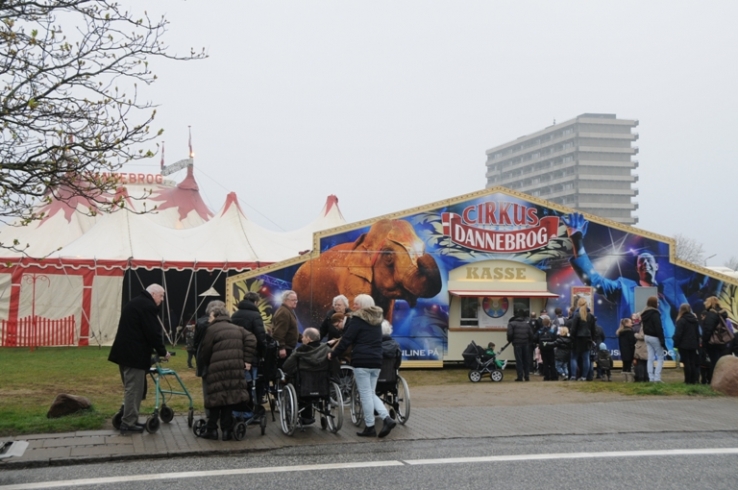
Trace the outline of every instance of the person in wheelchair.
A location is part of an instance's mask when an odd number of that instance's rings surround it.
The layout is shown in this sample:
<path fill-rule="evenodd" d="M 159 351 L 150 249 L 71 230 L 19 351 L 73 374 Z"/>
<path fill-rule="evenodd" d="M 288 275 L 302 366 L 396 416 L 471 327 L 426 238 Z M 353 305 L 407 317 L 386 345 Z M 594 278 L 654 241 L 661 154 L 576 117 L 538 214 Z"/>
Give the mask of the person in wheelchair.
<path fill-rule="evenodd" d="M 392 338 L 393 326 L 387 320 L 383 320 L 381 327 L 382 327 L 382 345 L 383 359 L 395 359 L 395 364 L 394 368 L 396 371 L 400 367 L 402 360 L 402 353 L 399 344 Z"/>
<path fill-rule="evenodd" d="M 374 411 L 384 420 L 383 428 L 377 435 L 381 438 L 387 436 L 397 424 L 390 416 L 382 401 L 375 394 L 378 379 L 382 365 L 383 358 L 381 325 L 383 320 L 383 310 L 375 305 L 374 299 L 366 294 L 360 294 L 355 297 L 352 307 L 353 312 L 339 343 L 329 354 L 329 358 L 333 359 L 340 358 L 349 346 L 353 346 L 351 364 L 354 368 L 354 379 L 362 403 L 365 425 L 365 430 L 356 434 L 362 437 L 376 436 Z"/>
<path fill-rule="evenodd" d="M 300 371 L 323 371 L 327 369 L 330 345 L 321 343 L 320 332 L 314 328 L 306 328 L 302 334 L 303 344 L 296 348 L 285 362 L 282 368 L 286 375 L 293 377 L 296 373 L 298 368 L 298 363 Z M 312 403 L 299 399 L 299 409 L 301 416 L 301 424 L 304 426 L 315 423 L 315 419 L 313 415 L 313 410 Z"/>

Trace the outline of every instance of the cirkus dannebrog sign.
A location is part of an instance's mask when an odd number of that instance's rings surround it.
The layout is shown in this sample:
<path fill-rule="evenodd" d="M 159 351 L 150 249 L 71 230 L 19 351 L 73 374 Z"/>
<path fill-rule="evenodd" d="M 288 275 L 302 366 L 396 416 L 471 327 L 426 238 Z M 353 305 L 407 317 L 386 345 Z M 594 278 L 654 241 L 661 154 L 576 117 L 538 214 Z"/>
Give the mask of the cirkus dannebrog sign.
<path fill-rule="evenodd" d="M 509 202 L 487 202 L 465 207 L 460 215 L 450 212 L 442 214 L 443 233 L 456 244 L 472 250 L 493 253 L 515 253 L 533 250 L 546 246 L 551 238 L 557 235 L 560 218 L 553 216 L 547 216 L 539 219 L 537 208 Z"/>

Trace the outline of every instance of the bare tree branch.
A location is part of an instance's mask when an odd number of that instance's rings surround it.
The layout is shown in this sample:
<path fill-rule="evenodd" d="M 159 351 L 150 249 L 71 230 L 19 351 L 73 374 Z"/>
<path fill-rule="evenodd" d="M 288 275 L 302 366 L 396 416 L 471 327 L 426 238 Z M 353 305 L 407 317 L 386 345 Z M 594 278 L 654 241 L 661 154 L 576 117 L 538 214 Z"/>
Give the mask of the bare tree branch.
<path fill-rule="evenodd" d="M 675 235 L 676 245 L 676 258 L 699 265 L 705 265 L 705 252 L 702 244 L 693 239 L 681 234 Z"/>
<path fill-rule="evenodd" d="M 166 18 L 152 19 L 145 12 L 140 18 L 123 9 L 121 5 L 109 0 L 0 0 L 0 168 L 0 222 L 19 217 L 24 224 L 43 217 L 33 212 L 40 199 L 48 203 L 52 197 L 66 202 L 77 197 L 85 197 L 97 212 L 122 203 L 114 197 L 118 181 L 104 176 L 119 170 L 125 163 L 154 156 L 153 150 L 145 148 L 162 132 L 150 129 L 156 113 L 154 104 L 141 98 L 138 88 L 152 84 L 157 79 L 148 66 L 152 57 L 179 60 L 199 59 L 206 56 L 204 52 L 191 51 L 183 56 L 170 54 L 162 39 L 168 25 Z"/>

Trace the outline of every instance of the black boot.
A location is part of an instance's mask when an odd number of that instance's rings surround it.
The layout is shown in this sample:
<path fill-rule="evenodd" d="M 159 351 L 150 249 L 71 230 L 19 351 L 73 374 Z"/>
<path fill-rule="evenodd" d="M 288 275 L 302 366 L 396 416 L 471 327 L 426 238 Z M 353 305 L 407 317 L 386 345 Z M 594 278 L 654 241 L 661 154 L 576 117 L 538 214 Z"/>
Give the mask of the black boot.
<path fill-rule="evenodd" d="M 208 429 L 202 436 L 202 438 L 206 439 L 215 440 L 219 440 L 218 431 L 217 429 Z"/>
<path fill-rule="evenodd" d="M 228 430 L 229 431 L 224 430 L 222 433 L 222 440 L 224 441 L 228 441 L 233 440 L 233 435 L 232 431 Z"/>
<path fill-rule="evenodd" d="M 384 424 L 382 429 L 379 433 L 378 436 L 379 438 L 383 438 L 389 434 L 392 429 L 396 426 L 396 422 L 390 417 L 389 416 L 384 419 Z"/>
<path fill-rule="evenodd" d="M 356 432 L 357 436 L 364 437 L 376 437 L 376 431 L 374 426 L 368 426 L 367 428 L 366 426 L 362 432 Z"/>

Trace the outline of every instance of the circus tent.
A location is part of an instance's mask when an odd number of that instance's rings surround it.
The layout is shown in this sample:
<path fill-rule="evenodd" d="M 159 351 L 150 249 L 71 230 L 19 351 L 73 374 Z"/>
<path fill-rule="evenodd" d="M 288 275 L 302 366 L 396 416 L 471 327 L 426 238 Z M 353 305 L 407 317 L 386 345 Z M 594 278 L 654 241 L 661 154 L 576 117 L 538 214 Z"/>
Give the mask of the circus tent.
<path fill-rule="evenodd" d="M 0 234 L 4 243 L 12 233 L 20 243 L 31 243 L 24 256 L 7 252 L 0 270 L 0 345 L 22 345 L 43 330 L 53 337 L 55 331 L 69 331 L 50 343 L 109 344 L 113 339 L 122 302 L 151 282 L 168 282 L 172 304 L 165 307 L 171 312 L 198 294 L 197 277 L 202 287 L 208 288 L 220 278 L 223 285 L 228 274 L 241 272 L 286 259 L 312 248 L 312 234 L 316 231 L 344 224 L 335 196 L 329 196 L 318 218 L 301 229 L 289 233 L 268 230 L 249 220 L 241 210 L 235 193 L 229 193 L 219 213 L 212 213 L 203 202 L 190 166 L 185 179 L 178 185 L 128 185 L 119 192 L 126 201 L 126 207 L 110 213 L 90 213 L 87 202 L 52 202 L 52 210 L 43 221 L 24 228 L 3 229 Z M 182 319 L 183 311 L 170 315 Z M 155 211 L 141 214 L 155 206 Z"/>

